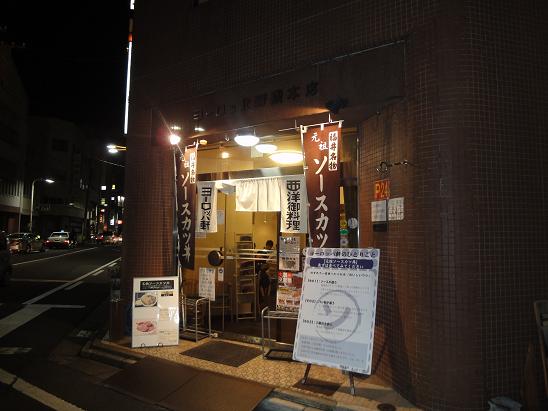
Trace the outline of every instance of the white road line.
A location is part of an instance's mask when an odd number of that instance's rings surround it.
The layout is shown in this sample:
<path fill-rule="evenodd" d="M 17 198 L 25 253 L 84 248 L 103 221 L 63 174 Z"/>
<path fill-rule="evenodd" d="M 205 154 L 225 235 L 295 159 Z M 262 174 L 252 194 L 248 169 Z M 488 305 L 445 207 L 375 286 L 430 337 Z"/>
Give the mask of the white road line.
<path fill-rule="evenodd" d="M 92 275 L 93 276 L 97 276 L 105 272 L 103 271 L 105 270 L 102 270 Z"/>
<path fill-rule="evenodd" d="M 69 282 L 61 285 L 38 296 L 24 302 L 23 304 L 33 304 L 38 301 L 58 291 L 91 275 L 103 269 L 107 266 L 113 262 L 120 260 L 120 257 L 103 265 Z"/>
<path fill-rule="evenodd" d="M 17 378 L 16 376 L 0 368 L 0 382 L 7 385 L 12 385 L 15 381 Z"/>
<path fill-rule="evenodd" d="M 66 283 L 70 281 L 68 280 L 63 280 L 47 279 L 43 279 L 23 278 L 11 278 L 10 281 L 13 282 L 30 282 L 49 283 Z"/>
<path fill-rule="evenodd" d="M 32 304 L 32 306 L 42 307 L 51 308 L 84 308 L 87 306 L 83 305 L 79 305 L 61 304 Z"/>
<path fill-rule="evenodd" d="M 14 266 L 33 263 L 40 262 L 51 259 L 59 258 L 62 257 L 92 250 L 98 248 L 96 247 L 91 247 L 93 248 L 82 249 L 84 250 L 79 250 L 68 253 L 63 254 L 50 257 L 41 258 L 29 261 L 28 261 L 12 264 Z"/>
<path fill-rule="evenodd" d="M 0 320 L 0 339 L 11 332 L 30 321 L 51 308 L 67 308 L 78 309 L 85 308 L 85 305 L 74 305 L 52 304 L 31 304 L 33 305 L 28 305 L 17 311 L 1 319 Z"/>
<path fill-rule="evenodd" d="M 75 283 L 74 283 L 71 285 L 65 288 L 65 291 L 71 290 L 78 286 L 79 285 L 83 283 L 83 281 L 79 281 Z"/>
<path fill-rule="evenodd" d="M 12 381 L 6 384 L 10 385 L 14 389 L 55 410 L 66 411 L 80 411 L 82 409 L 34 385 L 29 383 L 22 379 L 1 369 L 0 370 L 0 380 Z"/>
<path fill-rule="evenodd" d="M 24 324 L 30 321 L 49 309 L 49 307 L 36 305 L 37 306 L 27 306 L 5 317 L 0 320 L 0 339 L 6 335 L 19 327 Z"/>

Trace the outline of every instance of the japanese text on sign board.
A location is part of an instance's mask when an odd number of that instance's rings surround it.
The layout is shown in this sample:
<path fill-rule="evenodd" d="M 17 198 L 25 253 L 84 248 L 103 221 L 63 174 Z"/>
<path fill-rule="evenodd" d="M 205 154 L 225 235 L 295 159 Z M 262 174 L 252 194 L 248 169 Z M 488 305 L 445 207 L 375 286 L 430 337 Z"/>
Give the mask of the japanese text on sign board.
<path fill-rule="evenodd" d="M 195 211 L 196 171 L 197 159 L 197 151 L 196 147 L 191 147 L 186 150 L 184 156 L 178 164 L 177 195 L 177 200 L 178 208 L 177 212 L 179 239 L 179 258 L 183 267 L 193 269 L 194 267 L 194 244 L 195 240 L 194 235 L 195 228 L 193 224 L 193 218 Z"/>
<path fill-rule="evenodd" d="M 340 244 L 339 199 L 340 173 L 338 164 L 339 160 L 338 155 L 340 130 L 338 124 L 321 127 L 310 128 L 303 132 L 303 147 L 306 154 L 306 182 L 308 198 L 310 203 L 309 216 L 311 240 L 314 247 L 334 247 Z"/>
<path fill-rule="evenodd" d="M 280 217 L 281 221 L 281 232 L 288 233 L 306 233 L 308 228 L 307 225 L 307 209 L 302 206 L 307 204 L 305 188 L 305 180 L 303 175 L 287 176 L 281 181 L 280 186 L 281 213 Z"/>
<path fill-rule="evenodd" d="M 215 182 L 200 182 L 197 184 L 198 188 L 198 200 L 197 227 L 196 231 L 201 232 L 208 232 L 212 233 L 217 232 L 217 191 L 215 187 Z"/>

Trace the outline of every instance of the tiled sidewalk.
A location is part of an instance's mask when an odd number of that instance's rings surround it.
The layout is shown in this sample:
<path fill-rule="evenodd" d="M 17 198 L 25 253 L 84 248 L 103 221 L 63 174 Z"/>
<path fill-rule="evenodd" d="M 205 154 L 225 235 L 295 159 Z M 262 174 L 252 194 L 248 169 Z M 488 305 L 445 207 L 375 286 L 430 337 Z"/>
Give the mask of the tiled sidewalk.
<path fill-rule="evenodd" d="M 172 346 L 156 348 L 136 348 L 132 350 L 141 354 L 162 358 L 189 366 L 255 381 L 309 396 L 321 397 L 337 403 L 337 409 L 376 410 L 379 404 L 391 404 L 398 410 L 418 410 L 390 387 L 383 385 L 381 381 L 374 376 L 367 379 L 355 378 L 356 396 L 351 396 L 348 377 L 339 370 L 313 365 L 308 378 L 342 385 L 332 396 L 317 393 L 293 387 L 303 377 L 306 365 L 298 362 L 263 359 L 262 356 L 258 356 L 238 367 L 233 367 L 183 355 L 180 353 L 213 340 L 207 337 L 197 343 L 189 341 L 181 340 L 178 346 Z M 259 346 L 230 341 L 230 343 L 244 345 L 256 348 Z M 121 345 L 128 346 L 120 342 Z"/>

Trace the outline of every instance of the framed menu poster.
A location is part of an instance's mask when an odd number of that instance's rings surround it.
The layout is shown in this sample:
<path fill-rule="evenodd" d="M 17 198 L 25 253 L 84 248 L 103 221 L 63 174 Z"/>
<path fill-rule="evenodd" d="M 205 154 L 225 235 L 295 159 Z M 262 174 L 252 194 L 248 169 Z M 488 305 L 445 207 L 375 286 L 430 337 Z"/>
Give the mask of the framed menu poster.
<path fill-rule="evenodd" d="M 179 299 L 178 276 L 170 277 L 146 277 L 134 278 L 133 289 L 132 314 L 132 347 L 144 347 L 174 345 L 179 344 Z"/>
<path fill-rule="evenodd" d="M 311 364 L 317 364 L 363 374 L 370 374 L 372 358 L 380 249 L 321 248 L 307 248 L 303 276 L 303 282 L 293 355 L 293 359 Z"/>

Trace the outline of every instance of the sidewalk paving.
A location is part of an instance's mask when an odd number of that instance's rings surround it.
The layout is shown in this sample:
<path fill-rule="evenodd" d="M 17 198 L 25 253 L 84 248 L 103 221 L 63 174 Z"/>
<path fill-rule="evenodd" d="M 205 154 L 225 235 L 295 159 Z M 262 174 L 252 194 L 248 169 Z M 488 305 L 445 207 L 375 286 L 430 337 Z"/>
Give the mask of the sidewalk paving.
<path fill-rule="evenodd" d="M 116 362 L 117 366 L 133 368 L 139 368 L 130 364 L 143 362 L 139 369 L 146 369 L 147 365 L 155 369 L 154 374 L 158 375 L 159 364 L 163 364 L 171 370 L 165 374 L 173 373 L 173 367 L 178 364 L 183 373 L 195 372 L 208 373 L 209 378 L 202 378 L 202 384 L 207 380 L 214 381 L 218 389 L 229 387 L 229 381 L 244 381 L 255 384 L 259 387 L 270 387 L 264 398 L 258 405 L 256 409 L 261 411 L 274 410 L 397 410 L 405 411 L 418 409 L 375 376 L 366 379 L 355 378 L 356 396 L 351 396 L 348 376 L 339 370 L 313 365 L 309 375 L 310 384 L 304 386 L 299 384 L 304 374 L 306 365 L 298 362 L 263 359 L 261 354 L 237 367 L 188 356 L 182 353 L 211 342 L 224 340 L 209 338 L 196 342 L 181 340 L 179 345 L 154 348 L 130 348 L 130 340 L 127 338 L 120 341 L 97 340 L 85 350 L 93 358 Z M 167 401 L 157 401 L 157 397 L 153 402 L 169 409 L 177 409 L 177 402 L 173 398 L 178 398 L 186 405 L 186 409 L 195 409 L 190 401 L 199 401 L 197 397 L 192 399 L 187 392 L 187 396 L 175 395 Z M 253 410 L 252 402 L 247 402 L 240 407 L 226 409 Z M 256 345 L 230 341 L 229 343 L 257 349 Z M 229 390 L 224 394 L 227 398 L 237 393 Z M 181 383 L 174 391 L 180 390 L 185 384 Z M 125 393 L 134 395 L 131 389 Z"/>

